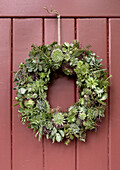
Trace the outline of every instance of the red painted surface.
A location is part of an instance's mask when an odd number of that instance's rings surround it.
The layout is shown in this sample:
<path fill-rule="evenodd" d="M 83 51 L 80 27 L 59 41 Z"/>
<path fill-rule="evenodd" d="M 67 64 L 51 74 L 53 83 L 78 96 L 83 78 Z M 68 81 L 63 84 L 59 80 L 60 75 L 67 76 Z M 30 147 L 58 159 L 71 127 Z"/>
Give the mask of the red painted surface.
<path fill-rule="evenodd" d="M 0 16 L 14 16 L 12 17 L 19 16 L 49 16 L 43 8 L 45 6 L 50 7 L 51 5 L 61 13 L 61 16 L 72 16 L 72 17 L 76 16 L 80 17 L 83 16 L 87 17 L 88 16 L 94 17 L 99 16 L 99 17 L 104 16 L 109 17 L 113 16 L 120 17 L 120 1 L 118 0 L 60 0 L 62 1 L 58 0 L 1 0 L 0 10 Z"/>
<path fill-rule="evenodd" d="M 90 170 L 107 170 L 108 168 L 108 121 L 108 115 L 107 111 L 106 111 L 104 120 L 101 125 L 101 128 L 99 127 L 97 132 L 88 132 L 87 135 L 87 143 L 82 143 L 78 141 L 77 144 L 77 167 L 78 169 L 88 170 L 88 166 Z M 77 38 L 83 46 L 90 44 L 92 45 L 92 48 L 91 48 L 95 53 L 101 57 L 99 58 L 103 58 L 104 67 L 107 67 L 107 30 L 106 32 L 107 24 L 106 19 L 78 19 L 77 22 Z"/>
<path fill-rule="evenodd" d="M 112 86 L 111 85 L 110 102 L 110 131 L 109 136 L 111 140 L 110 141 L 110 170 L 118 169 L 120 168 L 119 164 L 120 160 L 120 143 L 119 145 L 120 137 L 120 107 L 120 88 L 119 86 L 120 82 L 120 78 L 119 74 L 120 70 L 120 58 L 119 54 L 120 36 L 120 19 L 110 19 L 109 22 L 109 31 L 110 33 L 109 40 L 110 64 L 110 71 L 113 76 L 111 80 Z"/>
<path fill-rule="evenodd" d="M 31 130 L 27 129 L 26 126 L 23 126 L 18 117 L 18 113 L 17 111 L 18 107 L 17 107 L 13 109 L 13 129 L 12 127 L 13 137 L 12 143 L 13 149 L 12 147 L 13 159 L 12 163 L 13 165 L 13 170 L 38 170 L 42 169 L 43 165 L 43 150 L 42 141 L 40 144 L 37 140 Z M 42 20 L 40 19 L 14 19 L 13 22 L 13 70 L 17 70 L 17 67 L 20 62 L 23 62 L 26 57 L 28 57 L 28 52 L 29 54 L 31 44 L 33 43 L 38 44 L 42 44 Z M 14 96 L 15 98 L 15 93 Z"/>
<path fill-rule="evenodd" d="M 120 81 L 119 77 L 120 67 L 119 47 L 120 43 L 120 0 L 91 0 L 80 0 L 68 1 L 48 0 L 50 1 L 38 0 L 1 0 L 0 7 L 0 86 L 0 136 L 0 170 L 79 170 L 119 170 L 120 148 L 119 142 L 120 138 L 120 116 L 119 112 L 120 98 L 120 92 L 119 87 Z M 106 115 L 97 133 L 92 132 L 88 132 L 87 138 L 87 142 L 83 143 L 79 141 L 74 141 L 67 147 L 62 143 L 58 144 L 58 143 L 53 144 L 49 141 L 45 139 L 40 142 L 35 138 L 31 130 L 21 124 L 17 111 L 18 107 L 15 108 L 11 107 L 11 100 L 15 97 L 15 93 L 11 94 L 11 70 L 17 70 L 17 65 L 27 57 L 32 43 L 38 44 L 38 45 L 43 43 L 48 44 L 57 41 L 57 19 L 53 18 L 45 18 L 48 17 L 52 17 L 55 15 L 49 15 L 43 8 L 44 5 L 50 7 L 52 4 L 60 13 L 63 18 L 61 20 L 61 42 L 67 41 L 72 42 L 75 37 L 81 42 L 83 46 L 90 44 L 93 45 L 91 49 L 99 55 L 103 60 L 104 67 L 110 68 L 110 71 L 113 76 L 111 80 L 112 84 L 110 90 L 110 97 L 108 101 L 108 107 L 105 114 Z M 75 86 L 73 80 L 69 80 L 65 77 L 64 77 L 52 82 L 49 88 L 48 97 L 51 107 L 61 106 L 63 111 L 64 110 L 75 102 Z M 109 18 L 111 17 L 119 17 L 119 18 Z M 4 16 L 8 17 L 7 20 Z"/>
<path fill-rule="evenodd" d="M 11 118 L 10 114 L 11 110 L 10 105 L 11 105 L 10 92 L 10 80 L 11 74 L 10 70 L 11 64 L 11 54 L 10 50 L 11 46 L 11 20 L 9 19 L 1 19 L 0 22 L 0 169 L 6 169 L 10 170 L 11 168 L 11 128 Z"/>

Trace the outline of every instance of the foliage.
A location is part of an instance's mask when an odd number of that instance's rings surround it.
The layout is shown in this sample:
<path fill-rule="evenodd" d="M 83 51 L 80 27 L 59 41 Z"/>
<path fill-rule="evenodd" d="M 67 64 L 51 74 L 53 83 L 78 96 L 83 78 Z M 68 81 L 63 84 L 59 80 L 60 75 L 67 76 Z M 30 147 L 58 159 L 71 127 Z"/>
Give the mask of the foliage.
<path fill-rule="evenodd" d="M 75 39 L 72 45 L 65 41 L 61 46 L 54 42 L 49 45 L 45 45 L 37 46 L 33 45 L 29 54 L 29 58 L 25 58 L 25 63 L 20 63 L 18 71 L 15 73 L 14 82 L 16 82 L 16 86 L 15 88 L 17 96 L 16 99 L 20 107 L 19 111 L 22 123 L 24 124 L 27 123 L 29 128 L 33 129 L 35 136 L 40 140 L 43 135 L 45 135 L 47 139 L 52 139 L 53 143 L 56 141 L 60 142 L 64 139 L 66 139 L 65 144 L 68 145 L 70 141 L 76 137 L 80 140 L 85 142 L 87 130 L 92 130 L 96 129 L 98 125 L 96 122 L 100 122 L 100 121 L 104 116 L 104 112 L 106 103 L 105 101 L 107 98 L 107 88 L 109 84 L 108 80 L 111 76 L 107 78 L 107 70 L 102 68 L 101 59 L 97 59 L 99 57 L 88 48 L 84 48 L 80 47 L 78 42 Z M 69 107 L 67 112 L 62 112 L 59 108 L 51 109 L 48 101 L 47 100 L 47 95 L 48 85 L 50 82 L 52 75 L 58 75 L 58 73 L 64 74 L 70 77 L 74 77 L 76 80 L 76 84 L 79 88 L 79 100 L 71 106 Z"/>

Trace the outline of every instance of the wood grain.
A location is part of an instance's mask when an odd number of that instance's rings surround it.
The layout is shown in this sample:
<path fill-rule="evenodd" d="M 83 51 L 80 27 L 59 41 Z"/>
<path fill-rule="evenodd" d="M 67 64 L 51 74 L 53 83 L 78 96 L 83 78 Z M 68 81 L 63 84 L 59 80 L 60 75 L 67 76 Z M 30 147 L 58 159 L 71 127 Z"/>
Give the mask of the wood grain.
<path fill-rule="evenodd" d="M 105 117 L 102 123 L 101 124 L 101 128 L 99 127 L 97 132 L 88 132 L 87 135 L 87 142 L 85 143 L 79 142 L 78 140 L 77 145 L 77 168 L 80 169 L 86 170 L 90 169 L 90 170 L 94 169 L 101 170 L 107 170 L 108 168 L 108 148 L 107 150 L 108 144 L 108 114 L 106 109 Z M 103 62 L 105 69 L 107 66 L 107 28 L 106 30 L 107 26 L 106 19 L 78 19 L 77 22 L 77 38 L 83 46 L 85 46 L 89 44 L 93 45 L 91 49 L 101 58 L 103 58 Z"/>
<path fill-rule="evenodd" d="M 60 12 L 61 16 L 65 16 L 72 17 L 76 16 L 79 17 L 111 17 L 113 16 L 120 17 L 120 1 L 118 0 L 75 0 L 66 0 L 62 1 L 58 0 L 1 0 L 0 11 L 0 16 L 13 16 L 11 17 L 20 16 L 51 16 L 42 8 L 46 5 L 49 9 L 51 6 L 51 5 L 57 10 Z"/>
<path fill-rule="evenodd" d="M 120 137 L 120 111 L 119 113 L 120 107 L 119 109 L 120 103 L 120 87 L 119 89 L 120 78 L 119 74 L 120 70 L 120 64 L 119 49 L 120 43 L 119 45 L 120 39 L 120 19 L 110 19 L 109 22 L 109 45 L 110 63 L 110 73 L 112 74 L 110 92 L 110 121 L 109 132 L 110 130 L 109 137 L 109 141 L 110 141 L 109 145 L 110 149 L 109 154 L 110 159 L 109 163 L 110 167 L 109 166 L 110 170 L 119 170 L 120 152 L 120 143 L 119 145 Z"/>
<path fill-rule="evenodd" d="M 0 130 L 0 169 L 4 169 L 9 170 L 11 169 L 11 97 L 11 79 L 10 81 L 11 75 L 11 19 L 0 19 Z"/>
<path fill-rule="evenodd" d="M 27 129 L 26 126 L 23 126 L 18 117 L 18 107 L 15 107 L 13 111 L 13 160 L 13 169 L 16 170 L 31 170 L 36 169 L 34 170 L 39 170 L 43 168 L 43 148 L 42 141 L 40 142 L 35 138 L 33 133 L 31 129 Z M 20 62 L 24 62 L 24 59 L 28 57 L 28 53 L 29 53 L 31 46 L 32 43 L 39 45 L 42 44 L 42 20 L 40 19 L 14 19 L 13 22 L 13 70 L 15 71 L 19 68 L 17 67 Z M 14 92 L 14 96 L 15 98 L 15 94 Z"/>

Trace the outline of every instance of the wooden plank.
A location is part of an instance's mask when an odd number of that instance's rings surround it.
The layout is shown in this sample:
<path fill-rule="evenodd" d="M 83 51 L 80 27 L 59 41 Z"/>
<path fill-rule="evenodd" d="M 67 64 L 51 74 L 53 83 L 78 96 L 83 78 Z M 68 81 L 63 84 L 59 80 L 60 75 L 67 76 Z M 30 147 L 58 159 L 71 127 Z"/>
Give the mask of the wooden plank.
<path fill-rule="evenodd" d="M 119 0 L 113 1 L 115 0 L 105 0 L 107 1 L 101 0 L 74 0 L 76 1 L 70 0 L 63 0 L 65 1 L 53 0 L 29 0 L 10 0 L 4 1 L 6 0 L 1 0 L 0 12 L 0 16 L 14 16 L 12 17 L 19 16 L 49 16 L 49 14 L 44 10 L 43 9 L 44 6 L 46 6 L 50 8 L 51 5 L 57 10 L 60 12 L 61 16 L 75 16 L 82 17 L 80 16 L 86 17 L 91 16 L 89 17 L 97 16 L 101 17 L 102 16 L 107 16 L 105 17 L 113 16 L 120 17 L 120 2 Z"/>
<path fill-rule="evenodd" d="M 107 170 L 108 166 L 108 149 L 107 151 L 108 143 L 108 118 L 107 111 L 105 112 L 106 116 L 101 124 L 101 128 L 98 129 L 97 133 L 93 132 L 90 133 L 89 131 L 87 134 L 87 141 L 88 142 L 84 143 L 78 141 L 77 144 L 77 168 L 80 169 L 89 170 L 87 169 L 98 170 Z M 90 44 L 92 45 L 92 48 L 91 48 L 95 53 L 101 57 L 99 58 L 103 58 L 103 63 L 104 67 L 107 67 L 107 44 L 106 19 L 78 19 L 77 22 L 77 38 L 83 46 Z"/>
<path fill-rule="evenodd" d="M 35 138 L 33 133 L 31 129 L 27 129 L 26 126 L 23 126 L 18 117 L 18 113 L 17 111 L 18 107 L 15 107 L 13 113 L 13 169 L 16 170 L 22 170 L 26 169 L 27 170 L 31 170 L 36 169 L 34 170 L 39 170 L 43 168 L 43 154 L 42 141 L 40 142 Z M 13 22 L 13 69 L 14 71 L 18 69 L 18 67 L 17 67 L 20 62 L 24 62 L 24 59 L 28 57 L 28 54 L 30 50 L 32 42 L 33 43 L 38 45 L 42 44 L 42 20 L 40 19 L 14 19 Z M 15 93 L 14 96 L 15 98 Z"/>
<path fill-rule="evenodd" d="M 66 146 L 62 143 L 56 143 L 52 144 L 51 141 L 47 140 L 45 140 L 45 170 L 75 170 L 75 142 L 72 142 L 68 147 Z M 61 78 L 56 79 L 58 80 L 54 80 L 49 88 L 48 94 L 48 98 L 52 107 L 61 106 L 64 111 L 67 107 L 68 107 L 73 104 L 75 96 L 74 91 L 75 89 L 74 82 L 73 80 L 69 80 L 65 77 Z M 55 19 L 46 19 L 45 22 L 45 44 L 48 44 L 54 42 L 52 41 L 57 41 L 57 20 Z M 61 31 L 62 37 L 62 42 L 66 41 L 71 42 L 73 41 L 74 37 L 74 20 L 72 19 L 62 19 L 61 23 L 62 33 Z"/>
<path fill-rule="evenodd" d="M 0 130 L 1 128 L 0 137 L 0 168 L 3 169 L 10 170 L 11 168 L 11 105 L 10 101 L 11 101 L 10 97 L 11 89 L 10 89 L 11 84 L 10 80 L 11 74 L 11 20 L 9 19 L 0 19 Z"/>
<path fill-rule="evenodd" d="M 61 41 L 62 43 L 67 41 L 68 42 L 73 42 L 74 38 L 74 19 L 61 19 Z M 45 19 L 45 43 L 48 44 L 52 43 L 53 41 L 57 41 L 57 19 Z"/>
<path fill-rule="evenodd" d="M 109 45 L 110 63 L 110 72 L 112 75 L 111 83 L 110 102 L 110 137 L 109 135 L 110 143 L 110 162 L 109 160 L 110 166 L 110 170 L 119 170 L 120 154 L 120 147 L 119 143 L 120 139 L 120 115 L 119 111 L 120 101 L 120 87 L 119 89 L 120 78 L 119 74 L 120 70 L 120 59 L 119 55 L 120 37 L 120 19 L 110 19 L 109 22 Z"/>

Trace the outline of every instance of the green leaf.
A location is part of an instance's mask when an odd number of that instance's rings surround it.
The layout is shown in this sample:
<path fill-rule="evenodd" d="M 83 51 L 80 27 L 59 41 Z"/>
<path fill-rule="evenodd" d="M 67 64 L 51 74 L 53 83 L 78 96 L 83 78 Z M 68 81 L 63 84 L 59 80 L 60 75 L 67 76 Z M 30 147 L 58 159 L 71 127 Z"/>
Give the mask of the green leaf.
<path fill-rule="evenodd" d="M 78 49 L 80 50 L 76 50 L 72 55 L 74 57 L 79 57 L 81 53 L 82 55 L 83 51 L 84 50 Z"/>
<path fill-rule="evenodd" d="M 65 46 L 68 47 L 69 47 L 70 44 L 68 42 L 64 42 Z"/>
<path fill-rule="evenodd" d="M 52 137 L 53 136 L 57 133 L 57 129 L 54 127 L 51 133 Z"/>
<path fill-rule="evenodd" d="M 52 139 L 52 143 L 56 142 L 55 141 L 55 135 Z"/>
<path fill-rule="evenodd" d="M 43 134 L 39 133 L 38 140 L 40 142 L 42 135 Z"/>
<path fill-rule="evenodd" d="M 39 133 L 39 131 L 37 131 L 35 135 L 35 137 L 37 137 Z"/>
<path fill-rule="evenodd" d="M 18 103 L 17 103 L 12 106 L 16 106 L 20 104 Z"/>
<path fill-rule="evenodd" d="M 100 100 L 106 100 L 108 96 L 107 92 L 106 94 L 105 92 Z"/>
<path fill-rule="evenodd" d="M 26 90 L 25 88 L 21 88 L 18 90 L 20 94 L 25 94 Z"/>
<path fill-rule="evenodd" d="M 80 141 L 85 142 L 85 139 L 84 138 L 80 138 Z"/>
<path fill-rule="evenodd" d="M 42 71 L 42 67 L 43 66 L 39 65 L 39 71 Z"/>
<path fill-rule="evenodd" d="M 64 136 L 64 131 L 63 130 L 59 130 L 59 134 L 60 133 L 63 138 Z"/>
<path fill-rule="evenodd" d="M 86 114 L 85 113 L 81 113 L 80 112 L 79 117 L 81 120 L 85 120 L 86 116 Z"/>
<path fill-rule="evenodd" d="M 46 138 L 47 139 L 49 139 L 49 135 L 47 133 Z"/>
<path fill-rule="evenodd" d="M 25 106 L 28 107 L 33 107 L 35 103 L 32 99 L 28 99 L 30 100 L 26 100 L 24 103 Z"/>
<path fill-rule="evenodd" d="M 98 102 L 103 105 L 106 105 L 106 103 L 98 99 L 97 100 Z"/>
<path fill-rule="evenodd" d="M 70 139 L 67 139 L 65 142 L 65 144 L 67 147 L 70 142 Z"/>
<path fill-rule="evenodd" d="M 64 57 L 64 59 L 68 62 L 70 59 L 70 55 L 69 54 L 65 54 Z"/>
<path fill-rule="evenodd" d="M 60 134 L 58 133 L 56 133 L 56 141 L 59 142 L 63 139 L 62 138 Z"/>
<path fill-rule="evenodd" d="M 21 101 L 19 104 L 21 108 L 24 108 L 23 103 Z"/>
<path fill-rule="evenodd" d="M 70 139 L 73 140 L 74 138 L 74 137 L 71 133 L 70 135 Z"/>
<path fill-rule="evenodd" d="M 68 50 L 66 48 L 62 48 L 62 51 L 65 52 Z"/>

